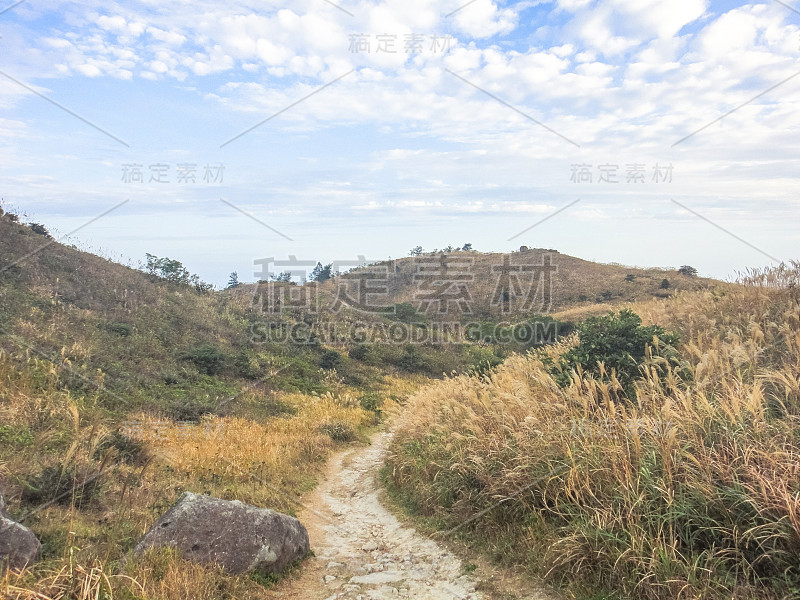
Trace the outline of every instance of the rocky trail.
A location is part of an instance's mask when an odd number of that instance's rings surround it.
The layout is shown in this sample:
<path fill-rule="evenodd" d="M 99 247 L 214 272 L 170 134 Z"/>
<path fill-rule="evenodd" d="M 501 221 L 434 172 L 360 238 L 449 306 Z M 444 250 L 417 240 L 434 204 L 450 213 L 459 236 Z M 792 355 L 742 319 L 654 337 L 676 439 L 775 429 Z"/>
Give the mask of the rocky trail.
<path fill-rule="evenodd" d="M 374 435 L 370 446 L 350 449 L 332 458 L 328 466 L 327 476 L 307 499 L 298 516 L 307 527 L 315 556 L 307 562 L 300 576 L 286 580 L 274 590 L 275 598 L 302 598 L 312 600 L 376 600 L 406 598 L 433 600 L 489 600 L 498 597 L 520 600 L 546 600 L 553 597 L 537 590 L 494 595 L 491 591 L 480 591 L 482 578 L 466 573 L 461 560 L 445 547 L 400 522 L 381 502 L 382 491 L 377 478 L 391 437 L 391 433 L 383 432 Z"/>

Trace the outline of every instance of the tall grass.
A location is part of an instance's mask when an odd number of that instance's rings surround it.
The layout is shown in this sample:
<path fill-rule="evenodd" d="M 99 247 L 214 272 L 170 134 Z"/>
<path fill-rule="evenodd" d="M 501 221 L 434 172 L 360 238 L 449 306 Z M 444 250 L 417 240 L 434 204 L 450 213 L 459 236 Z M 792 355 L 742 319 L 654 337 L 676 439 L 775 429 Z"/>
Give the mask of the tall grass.
<path fill-rule="evenodd" d="M 541 359 L 564 352 L 575 339 L 532 355 L 512 357 L 485 379 L 461 376 L 427 387 L 413 397 L 398 426 L 387 467 L 391 488 L 414 512 L 434 518 L 440 527 L 482 546 L 497 558 L 529 566 L 531 571 L 562 585 L 573 596 L 603 592 L 630 598 L 784 598 L 800 596 L 800 294 L 792 284 L 800 270 L 797 262 L 776 272 L 751 273 L 739 287 L 682 294 L 669 300 L 631 306 L 649 324 L 659 324 L 682 335 L 680 351 L 691 377 L 650 354 L 642 367 L 634 402 L 619 401 L 617 381 L 601 382 L 577 372 L 570 388 L 560 388 Z"/>
<path fill-rule="evenodd" d="M 258 420 L 208 415 L 199 423 L 182 423 L 142 413 L 129 413 L 119 430 L 109 421 L 96 396 L 79 396 L 63 388 L 58 370 L 49 362 L 23 353 L 0 353 L 0 481 L 13 518 L 22 519 L 42 541 L 42 561 L 20 574 L 0 572 L 0 597 L 44 600 L 113 598 L 167 600 L 264 597 L 264 583 L 185 562 L 173 552 L 157 552 L 128 562 L 121 571 L 121 561 L 139 538 L 185 490 L 243 501 L 289 513 L 298 509 L 297 497 L 313 487 L 325 460 L 340 442 L 358 438 L 375 417 L 347 393 L 315 395 L 247 391 L 239 400 L 247 404 L 279 406 L 279 414 Z M 396 385 L 389 378 L 382 393 L 388 394 Z M 396 387 L 400 394 L 410 383 L 398 380 Z M 31 486 L 42 486 L 32 501 Z"/>

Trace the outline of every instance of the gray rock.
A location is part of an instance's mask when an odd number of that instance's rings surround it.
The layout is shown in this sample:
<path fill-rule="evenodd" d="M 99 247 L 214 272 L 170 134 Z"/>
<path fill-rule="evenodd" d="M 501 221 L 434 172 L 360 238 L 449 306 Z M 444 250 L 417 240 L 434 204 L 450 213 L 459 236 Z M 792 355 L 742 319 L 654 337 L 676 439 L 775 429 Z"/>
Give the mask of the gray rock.
<path fill-rule="evenodd" d="M 140 554 L 148 548 L 166 546 L 174 547 L 188 560 L 204 564 L 218 564 L 231 573 L 238 574 L 255 571 L 265 575 L 280 572 L 294 562 L 305 558 L 309 551 L 309 539 L 306 529 L 296 518 L 267 509 L 258 508 L 238 501 L 228 501 L 186 492 L 180 498 L 141 539 L 134 549 L 134 554 Z"/>
<path fill-rule="evenodd" d="M 15 570 L 19 570 L 36 562 L 41 548 L 41 544 L 31 530 L 23 525 L 12 520 L 7 515 L 5 502 L 0 492 L 0 567 L 6 565 Z"/>

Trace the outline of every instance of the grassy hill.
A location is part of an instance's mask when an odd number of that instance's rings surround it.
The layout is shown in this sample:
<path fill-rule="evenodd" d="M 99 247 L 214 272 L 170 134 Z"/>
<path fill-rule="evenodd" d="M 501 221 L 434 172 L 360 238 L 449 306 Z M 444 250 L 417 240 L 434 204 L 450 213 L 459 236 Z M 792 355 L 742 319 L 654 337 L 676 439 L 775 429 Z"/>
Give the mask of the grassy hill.
<path fill-rule="evenodd" d="M 535 311 L 552 314 L 578 305 L 627 302 L 656 297 L 668 297 L 680 291 L 701 289 L 721 283 L 712 279 L 682 275 L 675 269 L 639 268 L 613 264 L 601 264 L 562 254 L 556 250 L 532 249 L 510 253 L 483 253 L 472 251 L 433 254 L 397 259 L 390 264 L 389 291 L 389 303 L 418 303 L 421 282 L 414 280 L 422 263 L 440 264 L 444 255 L 456 265 L 450 268 L 470 274 L 470 279 L 467 283 L 472 300 L 472 312 L 469 318 L 492 320 L 524 317 Z M 501 297 L 496 299 L 496 293 L 505 260 L 513 271 L 514 266 L 533 267 L 547 265 L 553 265 L 551 291 L 545 296 L 542 290 L 527 292 L 535 273 L 523 272 L 518 273 L 520 288 L 516 303 L 509 285 L 510 296 L 504 313 Z M 537 273 L 535 277 L 543 277 L 548 282 L 550 275 Z M 524 299 L 530 300 L 533 306 L 525 306 Z M 359 277 L 356 270 L 350 277 Z"/>
<path fill-rule="evenodd" d="M 124 598 L 262 598 L 267 583 L 191 565 L 170 554 L 157 554 L 121 566 L 121 561 L 146 529 L 186 490 L 239 500 L 291 513 L 295 506 L 289 498 L 312 488 L 328 454 L 342 444 L 357 439 L 378 420 L 382 406 L 404 398 L 426 378 L 409 371 L 352 359 L 345 354 L 333 361 L 322 344 L 251 343 L 251 325 L 260 318 L 250 310 L 250 298 L 169 281 L 57 243 L 6 215 L 0 215 L 0 484 L 12 517 L 30 527 L 43 543 L 42 561 L 20 576 L 0 577 L 0 593 L 19 598 L 81 598 L 87 589 Z"/>
<path fill-rule="evenodd" d="M 560 586 L 570 598 L 638 598 L 779 599 L 800 597 L 800 483 L 797 458 L 800 452 L 800 262 L 747 277 L 742 285 L 684 293 L 674 298 L 633 303 L 627 306 L 644 319 L 644 325 L 629 313 L 583 321 L 576 336 L 530 354 L 514 356 L 483 378 L 459 376 L 424 388 L 409 401 L 395 436 L 385 477 L 394 498 L 430 527 L 482 550 L 497 561 L 523 569 Z"/>
<path fill-rule="evenodd" d="M 268 584 L 189 564 L 166 552 L 123 564 L 122 560 L 148 526 L 185 490 L 253 503 L 291 513 L 295 506 L 287 498 L 311 489 L 327 456 L 340 445 L 359 438 L 380 420 L 383 410 L 401 404 L 421 386 L 450 373 L 476 383 L 501 362 L 542 343 L 501 341 L 496 334 L 501 321 L 525 322 L 543 318 L 533 309 L 504 312 L 489 301 L 495 288 L 493 265 L 502 264 L 503 255 L 458 253 L 473 259 L 471 289 L 474 312 L 459 318 L 478 324 L 474 337 L 438 340 L 386 339 L 373 344 L 353 327 L 365 322 L 391 332 L 399 328 L 416 335 L 429 331 L 439 317 L 406 312 L 418 289 L 417 264 L 410 257 L 385 266 L 390 277 L 385 310 L 363 312 L 344 305 L 338 311 L 284 307 L 272 314 L 253 305 L 277 289 L 318 293 L 321 305 L 334 301 L 340 284 L 364 276 L 358 270 L 340 279 L 300 288 L 292 283 L 247 285 L 220 291 L 211 290 L 185 272 L 176 260 L 162 263 L 170 267 L 145 273 L 53 241 L 44 228 L 19 224 L 10 214 L 0 216 L 0 485 L 12 516 L 30 526 L 43 543 L 42 561 L 24 574 L 0 580 L 0 591 L 18 598 L 81 597 L 87 588 L 102 595 L 109 586 L 119 598 L 165 599 L 262 598 Z M 669 272 L 600 265 L 554 253 L 553 310 L 577 311 L 575 317 L 629 300 L 704 288 L 719 283 Z M 509 264 L 540 264 L 542 250 L 509 255 Z M 288 326 L 304 335 L 286 338 L 272 335 Z M 323 336 L 327 326 L 346 332 L 338 340 Z"/>

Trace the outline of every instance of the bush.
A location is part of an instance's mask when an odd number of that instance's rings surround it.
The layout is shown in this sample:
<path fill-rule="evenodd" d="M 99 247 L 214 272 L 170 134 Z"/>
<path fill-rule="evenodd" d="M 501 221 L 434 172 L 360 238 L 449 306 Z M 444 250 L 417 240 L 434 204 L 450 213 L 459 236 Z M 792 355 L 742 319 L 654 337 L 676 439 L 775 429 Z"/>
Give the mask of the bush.
<path fill-rule="evenodd" d="M 320 367 L 324 369 L 334 369 L 340 364 L 341 360 L 341 355 L 337 351 L 333 350 L 326 350 L 323 354 L 320 360 Z"/>
<path fill-rule="evenodd" d="M 381 412 L 380 408 L 382 404 L 381 396 L 376 392 L 369 392 L 359 397 L 359 403 L 363 409 L 369 411 L 377 413 Z"/>
<path fill-rule="evenodd" d="M 659 289 L 669 289 L 671 284 L 670 284 L 669 280 L 665 278 L 661 282 L 659 286 Z"/>
<path fill-rule="evenodd" d="M 348 353 L 350 358 L 364 362 L 368 362 L 372 359 L 374 354 L 370 346 L 366 344 L 357 344 L 350 349 Z"/>
<path fill-rule="evenodd" d="M 106 326 L 106 328 L 109 332 L 114 333 L 122 337 L 129 337 L 132 333 L 132 325 L 125 323 L 111 323 Z"/>
<path fill-rule="evenodd" d="M 394 320 L 405 323 L 422 323 L 426 321 L 425 315 L 418 312 L 414 306 L 410 303 L 405 302 L 403 303 L 399 303 L 387 308 L 386 311 L 388 317 Z"/>
<path fill-rule="evenodd" d="M 694 277 L 698 276 L 698 270 L 691 266 L 687 265 L 683 265 L 678 269 L 678 273 L 685 276 Z"/>
<path fill-rule="evenodd" d="M 70 505 L 74 498 L 75 505 L 79 507 L 87 505 L 96 500 L 100 493 L 99 478 L 92 479 L 87 475 L 81 475 L 74 466 L 66 467 L 61 463 L 46 467 L 37 474 L 29 477 L 24 481 L 24 486 L 21 498 L 22 502 L 31 505 L 40 505 L 48 502 L 55 501 L 62 505 Z"/>
<path fill-rule="evenodd" d="M 644 362 L 647 346 L 652 346 L 656 337 L 662 345 L 673 346 L 679 342 L 679 335 L 666 332 L 662 327 L 655 325 L 645 327 L 641 325 L 641 318 L 630 310 L 626 309 L 616 314 L 612 313 L 602 317 L 591 317 L 577 326 L 579 343 L 561 356 L 559 366 L 553 366 L 552 372 L 559 384 L 566 388 L 572 381 L 572 373 L 580 366 L 584 373 L 588 373 L 603 381 L 610 381 L 613 373 L 621 385 L 624 393 L 629 398 L 633 398 L 633 382 L 640 377 L 640 366 Z"/>
<path fill-rule="evenodd" d="M 178 399 L 172 402 L 169 411 L 169 415 L 172 420 L 176 422 L 182 422 L 197 423 L 206 415 L 215 415 L 221 413 L 220 404 L 201 401 L 194 399 Z"/>
<path fill-rule="evenodd" d="M 195 348 L 183 354 L 181 358 L 192 362 L 198 369 L 202 373 L 209 375 L 216 375 L 223 369 L 225 362 L 225 356 L 219 349 L 212 345 L 207 344 Z"/>
<path fill-rule="evenodd" d="M 33 232 L 46 238 L 51 240 L 54 239 L 50 233 L 44 225 L 37 223 L 30 223 L 28 226 Z"/>
<path fill-rule="evenodd" d="M 30 447 L 34 445 L 35 441 L 35 435 L 28 429 L 4 425 L 0 425 L 0 444 L 10 447 L 16 446 L 23 447 Z"/>
<path fill-rule="evenodd" d="M 152 276 L 156 277 L 171 283 L 192 286 L 199 294 L 206 295 L 213 289 L 213 284 L 209 284 L 202 281 L 198 275 L 190 273 L 180 261 L 166 257 L 160 258 L 152 254 L 146 253 L 146 260 L 145 271 Z"/>
<path fill-rule="evenodd" d="M 426 361 L 416 346 L 409 344 L 407 344 L 397 362 L 397 366 L 409 372 L 418 372 L 426 370 Z"/>

